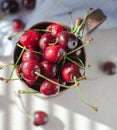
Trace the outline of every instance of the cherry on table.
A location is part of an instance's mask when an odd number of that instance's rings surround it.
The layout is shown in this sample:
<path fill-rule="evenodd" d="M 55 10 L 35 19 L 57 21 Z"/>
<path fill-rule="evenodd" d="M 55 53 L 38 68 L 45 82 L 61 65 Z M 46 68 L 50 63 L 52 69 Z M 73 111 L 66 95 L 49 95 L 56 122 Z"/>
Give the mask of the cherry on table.
<path fill-rule="evenodd" d="M 11 25 L 12 23 L 12 27 L 13 31 L 18 32 L 23 30 L 25 26 L 24 22 L 22 20 L 18 19 L 13 19 Z"/>
<path fill-rule="evenodd" d="M 116 72 L 116 64 L 114 62 L 110 61 L 105 61 L 107 62 L 102 63 L 101 68 L 101 70 L 105 73 L 109 75 L 114 75 Z"/>
<path fill-rule="evenodd" d="M 28 10 L 34 9 L 36 4 L 36 0 L 22 0 L 22 2 L 21 2 L 24 8 Z"/>
<path fill-rule="evenodd" d="M 34 119 L 33 124 L 36 126 L 45 125 L 48 121 L 48 114 L 46 112 L 42 111 L 36 111 L 34 114 Z"/>
<path fill-rule="evenodd" d="M 1 8 L 2 12 L 9 14 L 11 14 L 15 13 L 19 11 L 19 5 L 17 1 L 15 0 L 3 0 L 1 3 Z"/>

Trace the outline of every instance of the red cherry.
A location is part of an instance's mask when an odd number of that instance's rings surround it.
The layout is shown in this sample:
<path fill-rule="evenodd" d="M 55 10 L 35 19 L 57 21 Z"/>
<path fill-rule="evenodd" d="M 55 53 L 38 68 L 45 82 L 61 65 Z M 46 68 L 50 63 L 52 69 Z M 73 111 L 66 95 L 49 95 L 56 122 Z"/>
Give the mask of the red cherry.
<path fill-rule="evenodd" d="M 36 53 L 32 52 L 33 49 L 28 50 L 30 49 L 27 50 L 25 51 L 22 56 L 22 62 L 31 60 L 35 60 L 39 62 L 41 58 L 40 55 L 39 55 Z"/>
<path fill-rule="evenodd" d="M 20 36 L 19 40 L 21 44 L 27 48 L 31 48 L 35 49 L 37 47 L 39 39 L 40 39 L 41 35 L 42 34 L 32 29 L 30 30 L 29 30 L 25 32 Z"/>
<path fill-rule="evenodd" d="M 40 87 L 40 92 L 45 95 L 48 96 L 52 96 L 58 94 L 60 89 L 60 86 L 57 85 L 47 80 L 43 81 Z M 52 78 L 50 79 L 56 82 L 59 80 Z"/>
<path fill-rule="evenodd" d="M 80 69 L 76 64 L 72 63 L 68 63 L 64 65 L 62 69 L 62 76 L 65 81 L 69 83 L 70 83 L 74 82 L 74 78 L 73 80 L 74 75 L 78 80 L 81 76 Z"/>
<path fill-rule="evenodd" d="M 14 19 L 13 21 L 12 19 L 12 28 L 15 32 L 22 31 L 24 29 L 25 25 L 22 20 L 18 19 Z"/>
<path fill-rule="evenodd" d="M 64 31 L 60 32 L 57 36 L 57 39 L 58 43 L 60 46 L 62 48 L 66 50 L 70 50 L 68 51 L 75 49 L 78 45 L 78 39 L 75 35 L 70 32 L 66 31 Z"/>
<path fill-rule="evenodd" d="M 21 69 L 22 75 L 24 79 L 29 80 L 33 80 L 34 81 L 38 79 L 38 77 L 35 73 L 36 70 L 39 74 L 40 72 L 40 67 L 38 62 L 34 60 L 31 60 L 29 61 L 22 62 Z"/>
<path fill-rule="evenodd" d="M 55 38 L 53 37 L 51 33 L 44 33 L 41 37 L 41 39 L 39 41 L 39 48 L 40 46 L 41 50 L 44 50 L 50 43 L 54 43 L 55 42 Z"/>
<path fill-rule="evenodd" d="M 54 63 L 58 62 L 57 63 L 61 61 L 62 60 L 63 60 L 65 54 L 65 50 L 59 47 L 61 46 L 58 45 L 53 45 L 46 47 L 43 53 L 44 59 L 50 62 Z"/>
<path fill-rule="evenodd" d="M 46 113 L 43 111 L 36 111 L 34 114 L 34 119 L 33 124 L 36 126 L 45 125 L 48 121 L 48 117 L 47 113 Z"/>
<path fill-rule="evenodd" d="M 34 9 L 36 2 L 36 0 L 22 0 L 22 4 L 24 7 L 25 8 L 29 10 L 32 9 Z"/>
<path fill-rule="evenodd" d="M 44 60 L 40 62 L 40 66 L 42 74 L 46 76 L 47 77 L 53 77 L 57 75 L 57 65 L 49 62 L 45 60 Z"/>
<path fill-rule="evenodd" d="M 60 32 L 65 30 L 63 26 L 58 24 L 50 24 L 47 28 L 47 30 L 50 30 L 52 35 L 56 38 L 57 36 Z"/>

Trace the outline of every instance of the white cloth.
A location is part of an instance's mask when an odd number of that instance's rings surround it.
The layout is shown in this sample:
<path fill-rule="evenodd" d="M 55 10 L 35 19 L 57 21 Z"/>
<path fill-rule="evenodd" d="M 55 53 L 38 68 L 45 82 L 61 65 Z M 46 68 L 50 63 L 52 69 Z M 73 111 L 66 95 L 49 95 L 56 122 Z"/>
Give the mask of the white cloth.
<path fill-rule="evenodd" d="M 9 41 L 8 42 L 7 37 L 13 33 L 13 32 L 10 25 L 12 23 L 10 23 L 13 18 L 19 18 L 23 20 L 26 24 L 26 28 L 29 28 L 36 23 L 48 20 L 53 20 L 61 22 L 70 26 L 70 17 L 68 14 L 68 12 L 72 12 L 73 19 L 73 23 L 75 23 L 76 18 L 80 16 L 80 17 L 84 17 L 84 15 L 87 9 L 89 8 L 93 8 L 95 9 L 100 8 L 104 13 L 107 17 L 107 20 L 98 28 L 101 29 L 108 29 L 117 27 L 117 13 L 116 15 L 117 9 L 117 0 L 37 0 L 36 3 L 35 9 L 31 11 L 25 11 L 23 10 L 16 14 L 17 15 L 12 15 L 5 18 L 4 20 L 0 21 L 0 56 L 7 56 L 12 55 L 15 44 L 16 41 Z"/>

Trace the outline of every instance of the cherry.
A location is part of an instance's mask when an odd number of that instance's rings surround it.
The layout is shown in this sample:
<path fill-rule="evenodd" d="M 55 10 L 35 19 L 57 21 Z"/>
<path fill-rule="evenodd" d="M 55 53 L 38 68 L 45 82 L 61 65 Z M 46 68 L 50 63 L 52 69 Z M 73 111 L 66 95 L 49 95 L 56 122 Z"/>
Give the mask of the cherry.
<path fill-rule="evenodd" d="M 36 2 L 36 0 L 22 0 L 22 4 L 24 8 L 30 10 L 30 9 L 34 9 Z"/>
<path fill-rule="evenodd" d="M 47 80 L 43 81 L 40 87 L 40 92 L 45 95 L 48 96 L 52 96 L 58 94 L 60 89 L 60 86 L 57 85 Z M 59 81 L 57 79 L 53 78 L 50 79 L 56 82 Z"/>
<path fill-rule="evenodd" d="M 4 13 L 11 14 L 15 13 L 19 11 L 19 5 L 17 1 L 13 0 L 5 0 L 1 2 L 1 9 Z"/>
<path fill-rule="evenodd" d="M 40 66 L 42 74 L 46 76 L 47 77 L 52 77 L 56 76 L 58 71 L 57 70 L 57 65 L 49 62 L 45 60 L 44 60 L 40 62 Z"/>
<path fill-rule="evenodd" d="M 25 25 L 22 20 L 18 19 L 13 19 L 12 22 L 12 28 L 15 32 L 22 31 L 24 29 Z"/>
<path fill-rule="evenodd" d="M 65 30 L 63 26 L 59 24 L 50 24 L 47 28 L 47 30 L 50 30 L 52 35 L 56 38 L 57 36 L 60 32 Z"/>
<path fill-rule="evenodd" d="M 75 82 L 74 81 L 74 75 L 78 80 L 81 76 L 79 65 L 78 67 L 76 64 L 70 62 L 68 63 L 67 63 L 63 66 L 62 71 L 62 76 L 65 81 L 69 83 Z"/>
<path fill-rule="evenodd" d="M 116 72 L 116 66 L 114 62 L 110 61 L 107 61 L 103 63 L 101 67 L 101 68 L 103 72 L 109 75 L 114 75 Z"/>
<path fill-rule="evenodd" d="M 46 113 L 43 111 L 36 111 L 34 114 L 34 119 L 33 124 L 36 126 L 45 125 L 48 121 L 48 117 L 47 113 Z"/>
<path fill-rule="evenodd" d="M 31 60 L 35 60 L 39 62 L 41 58 L 40 55 L 32 51 L 34 50 L 32 49 L 29 50 L 29 49 L 25 51 L 22 56 L 22 62 Z"/>
<path fill-rule="evenodd" d="M 20 43 L 27 48 L 31 48 L 35 49 L 37 46 L 41 36 L 41 33 L 38 32 L 32 29 L 31 29 L 27 31 L 22 34 L 19 39 Z"/>
<path fill-rule="evenodd" d="M 75 35 L 70 32 L 66 31 L 64 31 L 60 32 L 57 36 L 57 39 L 58 43 L 60 46 L 62 48 L 69 51 L 75 49 L 78 45 L 78 39 Z"/>
<path fill-rule="evenodd" d="M 50 62 L 54 63 L 58 63 L 63 60 L 65 54 L 65 50 L 63 49 L 58 45 L 51 45 L 47 47 L 46 47 L 43 53 L 44 59 Z"/>
<path fill-rule="evenodd" d="M 36 70 L 39 74 L 41 70 L 40 69 L 39 63 L 35 60 L 28 60 L 30 61 L 26 61 L 22 62 L 21 67 L 22 77 L 27 80 L 33 80 L 33 81 L 37 80 L 39 76 L 38 77 L 35 73 Z"/>
<path fill-rule="evenodd" d="M 53 37 L 51 33 L 44 33 L 41 37 L 39 41 L 39 46 L 41 49 L 42 50 L 43 50 L 50 44 L 55 42 L 55 38 Z"/>

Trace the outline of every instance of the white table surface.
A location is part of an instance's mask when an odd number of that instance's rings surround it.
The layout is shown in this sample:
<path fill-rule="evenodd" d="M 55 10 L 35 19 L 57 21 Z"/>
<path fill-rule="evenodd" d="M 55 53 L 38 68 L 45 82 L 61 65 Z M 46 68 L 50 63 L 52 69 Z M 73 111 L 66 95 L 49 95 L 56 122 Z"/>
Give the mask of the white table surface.
<path fill-rule="evenodd" d="M 116 117 L 117 119 L 117 84 L 117 74 L 112 76 L 108 76 L 104 74 L 99 70 L 98 66 L 100 62 L 108 60 L 113 60 L 117 65 L 117 29 L 110 30 L 106 30 L 96 31 L 90 36 L 94 38 L 94 42 L 86 47 L 87 57 L 87 64 L 91 64 L 92 66 L 87 72 L 87 76 L 89 79 L 81 82 L 80 88 L 83 95 L 88 102 L 94 104 L 98 107 L 99 111 L 97 112 L 94 111 L 81 102 L 77 93 L 76 89 L 70 89 L 53 98 L 43 99 L 38 96 L 34 95 L 22 95 L 22 99 L 28 112 L 33 115 L 36 110 L 42 110 L 48 113 L 49 117 L 49 121 L 45 126 L 35 127 L 33 124 L 33 120 L 25 116 L 19 109 L 16 104 L 13 103 L 14 99 L 14 92 L 17 92 L 19 89 L 24 88 L 20 81 L 16 81 L 8 83 L 0 82 L 0 129 L 5 130 L 19 130 L 23 129 L 34 130 L 91 130 L 116 130 L 117 128 Z M 12 61 L 12 57 L 1 57 L 0 62 L 5 63 Z M 1 70 L 0 75 L 8 76 L 10 72 L 10 68 L 6 68 L 5 70 Z M 18 103 L 20 108 L 22 109 L 20 102 L 18 98 L 16 98 L 17 103 Z M 16 75 L 13 76 L 16 77 Z"/>

